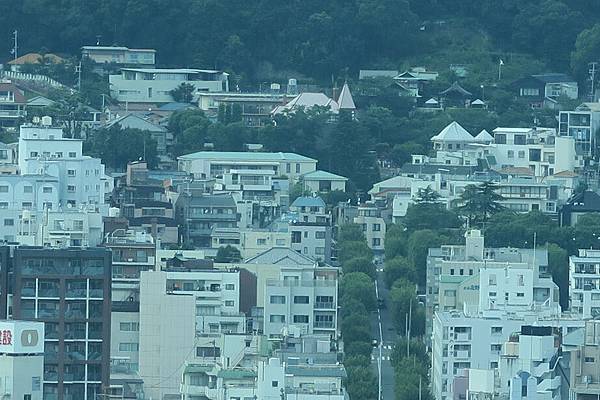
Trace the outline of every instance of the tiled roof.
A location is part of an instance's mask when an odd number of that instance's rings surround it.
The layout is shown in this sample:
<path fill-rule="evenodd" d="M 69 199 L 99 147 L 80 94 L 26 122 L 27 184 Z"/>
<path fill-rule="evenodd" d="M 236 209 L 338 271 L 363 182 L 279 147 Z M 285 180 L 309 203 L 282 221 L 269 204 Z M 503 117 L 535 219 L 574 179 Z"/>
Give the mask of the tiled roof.
<path fill-rule="evenodd" d="M 276 153 L 256 152 L 222 152 L 203 151 L 189 154 L 178 157 L 181 160 L 194 160 L 198 159 L 217 160 L 240 161 L 281 161 L 285 160 L 298 161 L 315 161 L 317 160 L 294 153 L 288 153 L 280 152 Z"/>

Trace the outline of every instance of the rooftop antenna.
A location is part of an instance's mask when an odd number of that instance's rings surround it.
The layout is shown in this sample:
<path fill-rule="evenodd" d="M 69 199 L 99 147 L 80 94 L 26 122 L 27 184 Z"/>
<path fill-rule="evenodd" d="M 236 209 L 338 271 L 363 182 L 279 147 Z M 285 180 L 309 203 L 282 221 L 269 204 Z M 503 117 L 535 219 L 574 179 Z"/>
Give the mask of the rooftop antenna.
<path fill-rule="evenodd" d="M 589 70 L 588 69 L 589 74 L 589 78 L 591 82 L 590 92 L 589 96 L 591 102 L 594 102 L 595 98 L 595 75 L 597 71 L 598 62 L 591 62 L 588 64 Z"/>
<path fill-rule="evenodd" d="M 13 54 L 15 61 L 18 57 L 18 30 L 14 30 L 13 33 L 14 45 L 12 49 L 11 50 L 11 54 Z"/>

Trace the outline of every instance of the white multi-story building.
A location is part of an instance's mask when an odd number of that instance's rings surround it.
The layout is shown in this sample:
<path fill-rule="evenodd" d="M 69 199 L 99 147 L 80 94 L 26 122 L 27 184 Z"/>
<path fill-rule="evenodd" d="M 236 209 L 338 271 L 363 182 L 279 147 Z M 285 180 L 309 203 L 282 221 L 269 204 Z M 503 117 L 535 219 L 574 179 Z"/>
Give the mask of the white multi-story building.
<path fill-rule="evenodd" d="M 122 103 L 167 103 L 175 101 L 170 92 L 183 83 L 193 85 L 194 91 L 229 92 L 228 79 L 228 74 L 221 71 L 197 69 L 167 69 L 145 68 L 122 68 L 119 75 L 109 75 L 109 82 L 111 90 L 111 97 Z"/>
<path fill-rule="evenodd" d="M 332 249 L 331 215 L 326 210 L 326 203 L 319 197 L 299 197 L 290 205 L 290 213 L 283 217 L 289 222 L 288 229 L 291 235 L 291 248 L 309 257 L 326 262 L 330 262 Z"/>
<path fill-rule="evenodd" d="M 0 399 L 17 399 L 42 400 L 43 396 L 44 366 L 44 323 L 38 322 L 11 320 L 0 321 Z"/>
<path fill-rule="evenodd" d="M 354 218 L 353 222 L 361 226 L 369 247 L 376 254 L 381 254 L 384 250 L 384 245 L 386 230 L 385 220 L 381 216 L 381 210 L 372 202 L 367 202 L 358 206 L 358 215 Z"/>
<path fill-rule="evenodd" d="M 155 63 L 156 50 L 152 49 L 133 49 L 121 46 L 82 46 L 82 57 L 86 57 L 99 64 L 119 65 L 133 67 L 153 67 Z"/>
<path fill-rule="evenodd" d="M 579 249 L 579 255 L 569 256 L 569 284 L 570 310 L 579 314 L 585 319 L 600 317 L 600 250 L 586 249 Z"/>
<path fill-rule="evenodd" d="M 185 155 L 178 157 L 178 166 L 179 170 L 194 175 L 195 178 L 216 178 L 235 170 L 273 171 L 276 176 L 287 176 L 290 180 L 295 181 L 299 180 L 302 175 L 316 170 L 317 160 L 293 153 L 232 152 L 223 152 L 204 151 Z"/>
<path fill-rule="evenodd" d="M 105 191 L 110 185 L 105 175 L 104 166 L 99 159 L 83 155 L 82 150 L 83 140 L 63 137 L 62 128 L 51 127 L 51 118 L 45 116 L 42 125 L 23 125 L 20 130 L 18 163 L 21 175 L 37 174 L 57 178 L 58 182 L 58 206 L 69 207 L 75 207 L 92 204 L 99 208 L 104 216 L 108 212 L 108 207 L 105 203 Z"/>
<path fill-rule="evenodd" d="M 583 103 L 577 107 L 572 111 L 559 111 L 559 135 L 562 137 L 569 137 L 575 140 L 575 148 L 578 153 L 587 156 L 592 155 L 597 142 L 596 137 L 596 133 L 600 127 L 600 103 L 597 102 Z"/>
<path fill-rule="evenodd" d="M 432 353 L 432 391 L 438 400 L 446 399 L 459 394 L 464 388 L 454 377 L 464 376 L 467 369 L 498 369 L 503 344 L 515 333 L 525 332 L 525 326 L 550 326 L 562 329 L 566 335 L 569 328 L 583 326 L 583 321 L 570 315 L 562 314 L 558 302 L 558 288 L 549 278 L 541 278 L 536 268 L 529 265 L 525 268 L 516 268 L 510 265 L 498 266 L 485 266 L 480 267 L 479 278 L 475 284 L 479 286 L 477 300 L 477 304 L 464 304 L 462 310 L 446 311 L 436 311 L 433 318 Z M 546 372 L 540 367 L 534 373 Z"/>
<path fill-rule="evenodd" d="M 188 269 L 184 267 L 177 270 L 157 271 L 146 271 L 141 273 L 140 295 L 139 356 L 140 374 L 146 386 L 146 393 L 154 398 L 161 398 L 168 393 L 179 393 L 179 385 L 184 364 L 194 353 L 214 358 L 216 353 L 207 354 L 208 350 L 197 350 L 198 347 L 211 348 L 222 347 L 215 342 L 221 333 L 234 334 L 246 334 L 246 316 L 256 304 L 256 281 L 250 273 L 243 269 L 228 270 L 193 268 Z M 239 354 L 236 353 L 230 356 L 232 363 Z"/>

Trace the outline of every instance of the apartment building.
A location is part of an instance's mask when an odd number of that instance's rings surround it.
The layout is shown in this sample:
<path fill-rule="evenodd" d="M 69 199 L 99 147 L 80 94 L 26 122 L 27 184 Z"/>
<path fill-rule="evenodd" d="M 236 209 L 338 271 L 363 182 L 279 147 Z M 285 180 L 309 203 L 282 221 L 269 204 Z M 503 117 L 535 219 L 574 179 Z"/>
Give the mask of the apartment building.
<path fill-rule="evenodd" d="M 2 379 L 0 383 L 0 397 L 7 399 L 19 399 L 42 400 L 44 371 L 44 323 L 36 322 L 12 320 L 0 320 L 0 331 L 3 339 L 0 345 L 0 368 Z"/>
<path fill-rule="evenodd" d="M 233 196 L 229 192 L 220 194 L 186 195 L 180 196 L 177 205 L 177 217 L 183 227 L 183 235 L 185 243 L 202 248 L 211 248 L 211 235 L 214 228 L 237 228 L 240 219 L 236 202 Z"/>
<path fill-rule="evenodd" d="M 325 171 L 318 170 L 308 173 L 302 176 L 303 189 L 313 194 L 326 193 L 333 191 L 345 191 L 348 178 Z"/>
<path fill-rule="evenodd" d="M 317 160 L 293 153 L 233 152 L 211 152 L 204 151 L 185 155 L 178 157 L 178 170 L 193 174 L 195 178 L 216 178 L 232 170 L 250 169 L 256 171 L 274 171 L 275 176 L 286 176 L 292 181 L 298 181 L 302 175 L 316 170 Z"/>
<path fill-rule="evenodd" d="M 212 92 L 229 92 L 228 74 L 222 71 L 199 69 L 184 69 L 130 68 L 121 68 L 121 74 L 109 75 L 109 83 L 111 90 L 111 97 L 121 103 L 139 103 L 152 104 L 169 103 L 174 101 L 171 92 L 183 83 L 193 86 L 195 92 L 205 91 Z"/>
<path fill-rule="evenodd" d="M 569 257 L 569 284 L 570 310 L 579 314 L 585 319 L 594 318 L 600 315 L 600 250 L 586 249 L 579 249 L 578 254 Z"/>
<path fill-rule="evenodd" d="M 222 348 L 227 344 L 219 345 L 217 339 L 222 333 L 242 334 L 246 333 L 246 316 L 256 304 L 256 281 L 253 275 L 244 269 L 224 270 L 191 267 L 186 269 L 181 268 L 162 271 L 144 271 L 141 276 L 139 341 L 140 359 L 140 376 L 144 381 L 147 395 L 160 399 L 166 394 L 179 393 L 181 377 L 186 360 L 199 356 L 218 357 L 215 348 Z M 232 363 L 240 350 L 229 358 Z"/>
<path fill-rule="evenodd" d="M 569 392 L 569 399 L 578 400 L 587 400 L 596 399 L 600 394 L 600 379 L 597 372 L 600 371 L 600 321 L 593 320 L 586 321 L 582 339 L 568 355 L 570 361 Z"/>
<path fill-rule="evenodd" d="M 248 229 L 214 227 L 211 234 L 212 248 L 217 249 L 223 246 L 233 246 L 239 250 L 242 259 L 249 259 L 258 255 L 274 247 L 291 247 L 291 237 L 289 231 L 278 231 L 270 229 L 246 228 Z"/>
<path fill-rule="evenodd" d="M 439 248 L 430 248 L 427 259 L 426 298 L 426 333 L 432 332 L 435 311 L 461 310 L 467 305 L 475 305 L 487 308 L 498 308 L 513 302 L 519 303 L 525 301 L 539 303 L 551 298 L 553 303 L 558 301 L 556 290 L 547 274 L 548 257 L 546 249 L 485 248 L 483 234 L 478 230 L 470 230 L 465 233 L 465 245 L 444 245 Z M 516 295 L 526 290 L 518 290 L 518 286 L 531 292 L 531 294 Z M 498 275 L 494 278 L 483 279 L 488 275 Z M 490 286 L 502 286 L 491 289 Z M 509 299 L 505 298 L 509 293 Z M 517 275 L 522 277 L 517 279 Z"/>
<path fill-rule="evenodd" d="M 102 394 L 109 383 L 110 339 L 110 311 L 111 261 L 109 250 L 101 248 L 75 249 L 56 249 L 33 247 L 19 247 L 14 250 L 13 270 L 14 282 L 12 297 L 12 318 L 43 322 L 45 326 L 44 339 L 44 358 L 43 399 L 93 399 Z"/>
<path fill-rule="evenodd" d="M 358 206 L 358 214 L 353 221 L 356 224 L 361 225 L 369 247 L 373 251 L 375 255 L 383 253 L 386 229 L 386 225 L 384 220 L 381 216 L 381 210 L 376 206 L 374 202 L 368 201 Z"/>
<path fill-rule="evenodd" d="M 289 213 L 283 216 L 289 223 L 288 230 L 291 235 L 291 248 L 313 259 L 327 262 L 331 262 L 332 246 L 332 226 L 331 215 L 326 210 L 326 203 L 319 197 L 297 197 L 290 206 Z"/>
<path fill-rule="evenodd" d="M 26 115 L 25 106 L 26 108 L 27 101 L 22 90 L 21 90 L 15 85 L 9 81 L 0 79 L 0 128 L 8 128 L 16 131 L 18 124 Z"/>
<path fill-rule="evenodd" d="M 18 166 L 22 175 L 34 174 L 58 178 L 58 198 L 61 206 L 68 208 L 78 207 L 84 205 L 94 205 L 99 208 L 102 214 L 106 215 L 109 206 L 105 204 L 105 193 L 110 186 L 100 159 L 82 155 L 83 140 L 63 137 L 62 128 L 52 127 L 52 121 L 50 117 L 44 117 L 41 125 L 31 124 L 22 125 L 20 130 Z"/>

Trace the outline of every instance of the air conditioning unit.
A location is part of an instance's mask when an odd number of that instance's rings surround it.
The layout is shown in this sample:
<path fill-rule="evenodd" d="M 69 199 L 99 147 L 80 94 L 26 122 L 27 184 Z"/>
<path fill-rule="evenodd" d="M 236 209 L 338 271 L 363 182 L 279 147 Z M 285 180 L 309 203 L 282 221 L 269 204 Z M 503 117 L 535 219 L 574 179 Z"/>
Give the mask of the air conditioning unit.
<path fill-rule="evenodd" d="M 586 375 L 582 376 L 582 383 L 585 384 L 589 384 L 593 383 L 593 377 L 590 375 Z"/>

